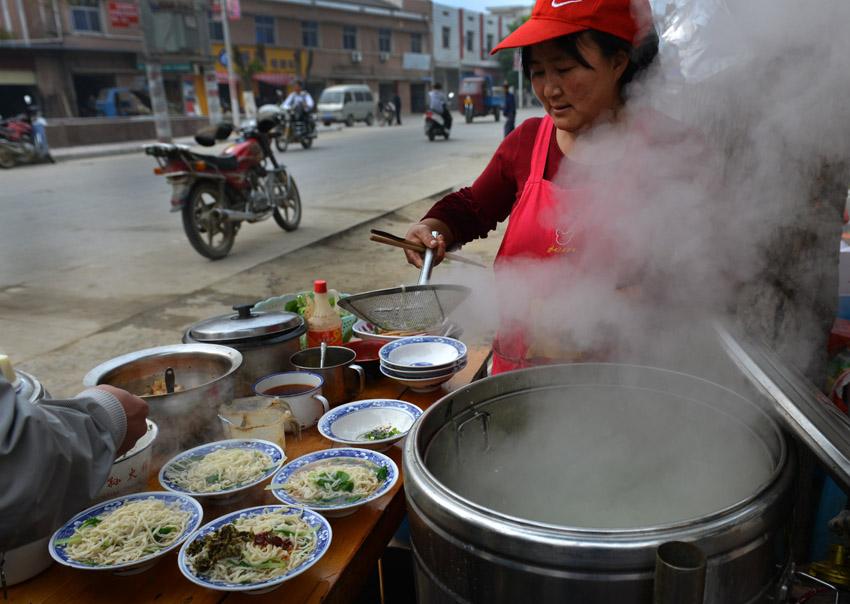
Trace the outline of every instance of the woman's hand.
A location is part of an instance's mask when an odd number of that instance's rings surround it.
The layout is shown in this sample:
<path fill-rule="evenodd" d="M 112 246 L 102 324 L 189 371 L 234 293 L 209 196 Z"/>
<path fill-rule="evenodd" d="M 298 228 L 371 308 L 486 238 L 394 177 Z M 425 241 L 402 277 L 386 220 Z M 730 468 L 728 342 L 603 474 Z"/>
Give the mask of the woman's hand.
<path fill-rule="evenodd" d="M 433 265 L 435 266 L 443 260 L 445 256 L 447 245 L 446 235 L 442 234 L 448 230 L 443 224 L 431 224 L 424 222 L 414 224 L 410 227 L 405 236 L 407 240 L 421 244 L 434 250 L 434 260 Z M 421 268 L 423 263 L 423 254 L 410 250 L 403 250 L 408 262 L 418 268 Z M 437 230 L 440 234 L 436 238 L 430 233 Z"/>

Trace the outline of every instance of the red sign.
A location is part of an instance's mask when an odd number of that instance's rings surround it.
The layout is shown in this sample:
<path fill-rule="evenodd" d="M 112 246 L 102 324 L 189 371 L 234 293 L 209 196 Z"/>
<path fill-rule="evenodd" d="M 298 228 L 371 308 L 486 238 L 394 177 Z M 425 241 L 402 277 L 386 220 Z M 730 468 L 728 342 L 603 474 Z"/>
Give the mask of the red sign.
<path fill-rule="evenodd" d="M 228 17 L 230 21 L 238 21 L 241 17 L 241 9 L 240 0 L 226 0 Z M 220 0 L 212 0 L 213 18 L 220 21 L 221 7 Z"/>
<path fill-rule="evenodd" d="M 139 21 L 139 12 L 137 2 L 127 1 L 110 1 L 108 4 L 108 10 L 111 26 L 114 28 L 126 28 L 132 25 L 138 25 Z"/>

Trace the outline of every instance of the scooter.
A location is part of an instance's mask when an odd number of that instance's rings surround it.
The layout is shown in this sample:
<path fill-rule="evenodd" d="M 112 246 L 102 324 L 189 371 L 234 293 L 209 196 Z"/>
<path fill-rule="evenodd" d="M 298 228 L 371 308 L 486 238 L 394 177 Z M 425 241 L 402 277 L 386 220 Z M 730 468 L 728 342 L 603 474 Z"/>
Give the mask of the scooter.
<path fill-rule="evenodd" d="M 154 174 L 165 176 L 173 188 L 171 202 L 172 212 L 181 212 L 184 231 L 190 243 L 198 253 L 212 260 L 224 258 L 229 253 L 241 224 L 260 222 L 273 216 L 278 225 L 287 232 L 298 228 L 301 217 L 301 200 L 296 184 L 286 167 L 278 163 L 271 148 L 270 133 L 277 125 L 273 119 L 262 119 L 257 122 L 249 121 L 240 129 L 240 138 L 218 155 L 199 154 L 185 145 L 158 143 L 144 146 L 145 153 L 155 158 L 158 164 Z M 202 130 L 195 137 L 196 143 L 208 147 L 227 139 L 233 130 L 232 124 L 223 123 L 214 128 Z"/>
<path fill-rule="evenodd" d="M 425 114 L 425 133 L 429 140 L 430 141 L 434 141 L 437 136 L 443 136 L 447 141 L 450 136 L 450 124 L 446 124 L 444 116 L 429 109 Z"/>
<path fill-rule="evenodd" d="M 0 168 L 7 169 L 11 168 L 18 164 L 35 163 L 41 161 L 54 162 L 48 150 L 44 133 L 46 122 L 38 113 L 37 107 L 33 105 L 31 96 L 27 95 L 23 98 L 27 108 L 25 113 L 12 118 L 0 120 Z"/>

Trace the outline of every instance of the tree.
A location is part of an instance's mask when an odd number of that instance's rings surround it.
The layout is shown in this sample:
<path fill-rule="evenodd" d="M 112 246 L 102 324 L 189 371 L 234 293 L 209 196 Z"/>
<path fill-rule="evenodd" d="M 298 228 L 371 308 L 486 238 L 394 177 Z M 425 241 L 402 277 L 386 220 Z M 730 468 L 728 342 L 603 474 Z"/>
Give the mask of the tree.
<path fill-rule="evenodd" d="M 264 71 L 265 71 L 265 51 L 263 45 L 258 45 L 254 55 L 249 62 L 245 62 L 242 52 L 234 44 L 233 51 L 234 66 L 242 81 L 243 90 L 249 91 L 253 89 L 253 76 Z M 246 52 L 246 56 L 251 56 Z"/>
<path fill-rule="evenodd" d="M 516 88 L 518 81 L 517 73 L 514 69 L 514 50 L 509 49 L 502 51 L 496 55 L 504 79 L 510 83 L 510 85 Z M 510 31 L 513 32 L 530 18 L 530 15 L 518 19 L 509 25 Z"/>

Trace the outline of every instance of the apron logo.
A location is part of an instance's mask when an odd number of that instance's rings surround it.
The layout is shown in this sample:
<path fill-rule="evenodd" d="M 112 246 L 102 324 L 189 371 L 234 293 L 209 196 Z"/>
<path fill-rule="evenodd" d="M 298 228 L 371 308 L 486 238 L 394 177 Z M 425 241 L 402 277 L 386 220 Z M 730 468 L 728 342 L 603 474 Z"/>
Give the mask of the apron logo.
<path fill-rule="evenodd" d="M 563 0 L 559 2 L 555 0 L 551 0 L 551 6 L 554 8 L 558 8 L 566 5 L 579 3 L 584 0 Z"/>
<path fill-rule="evenodd" d="M 574 245 L 570 246 L 576 234 L 570 229 L 555 229 L 555 244 L 548 247 L 546 254 L 566 254 L 575 252 L 577 249 Z"/>

